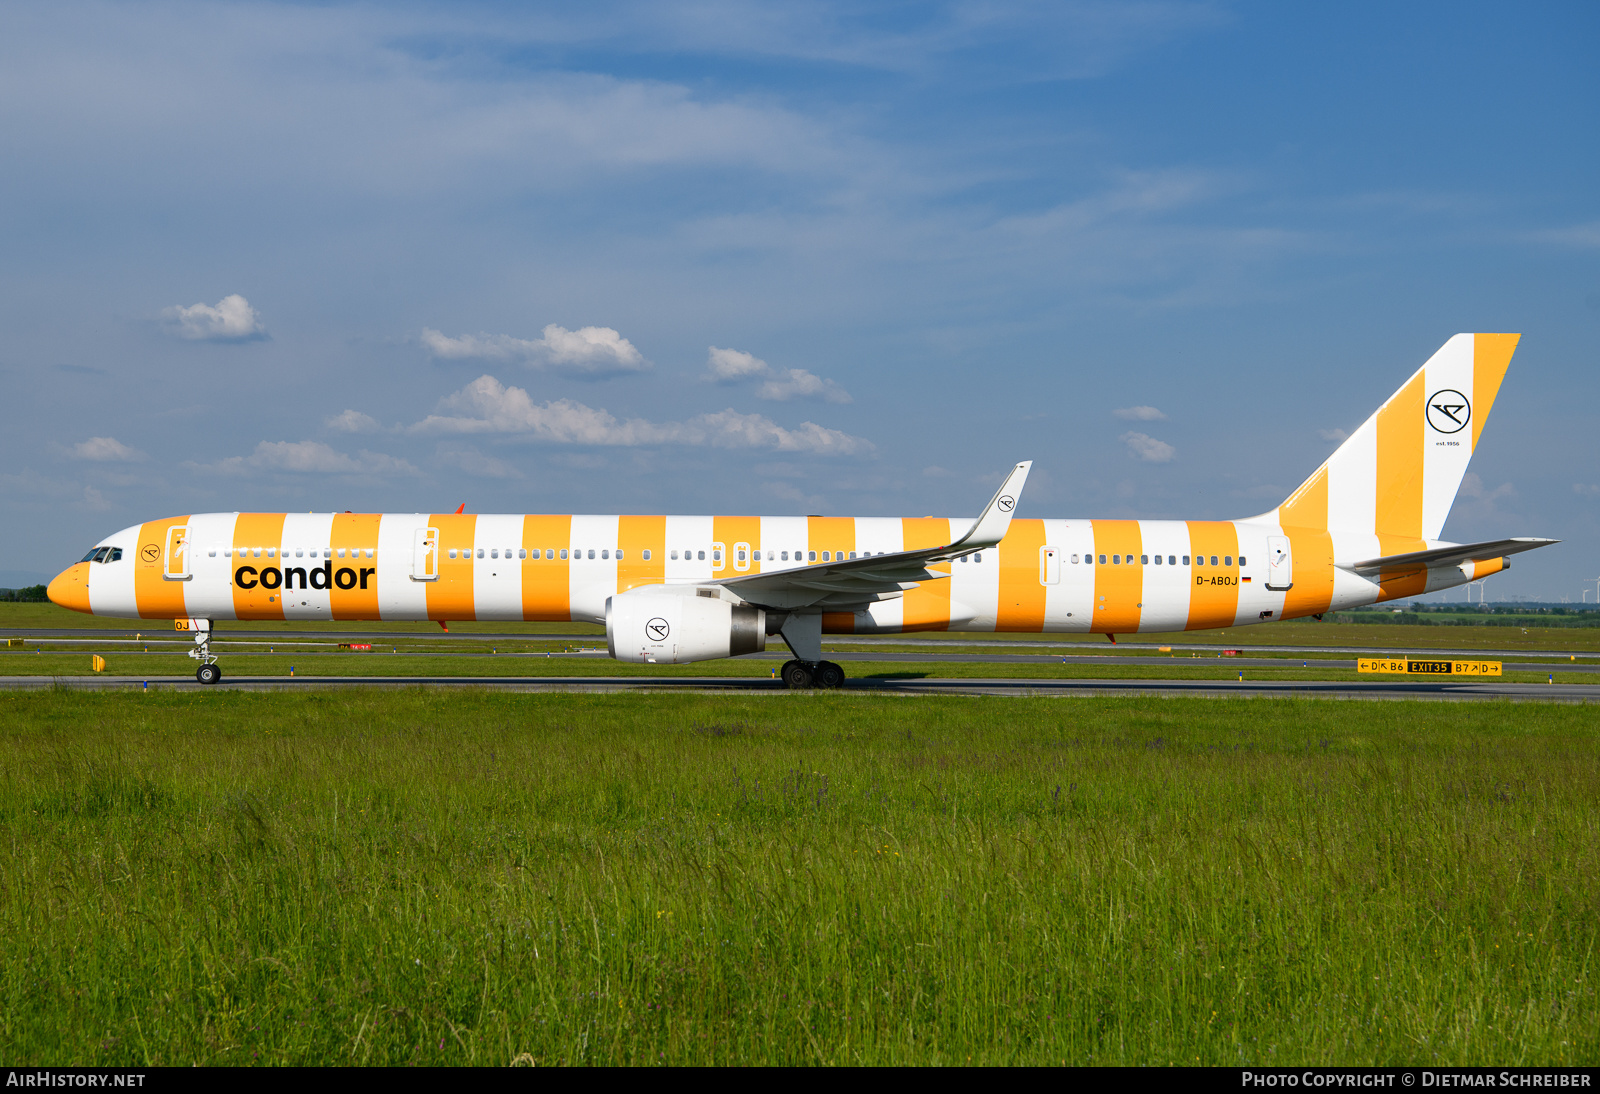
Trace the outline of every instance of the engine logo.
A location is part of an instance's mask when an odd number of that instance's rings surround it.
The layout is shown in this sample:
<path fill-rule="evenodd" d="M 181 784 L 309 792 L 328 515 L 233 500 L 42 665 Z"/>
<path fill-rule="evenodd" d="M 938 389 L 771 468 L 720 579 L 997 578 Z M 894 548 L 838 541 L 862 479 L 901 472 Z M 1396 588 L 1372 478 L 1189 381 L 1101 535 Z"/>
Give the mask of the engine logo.
<path fill-rule="evenodd" d="M 656 617 L 648 621 L 645 626 L 646 632 L 650 639 L 654 641 L 664 641 L 670 632 L 670 626 L 664 618 Z"/>

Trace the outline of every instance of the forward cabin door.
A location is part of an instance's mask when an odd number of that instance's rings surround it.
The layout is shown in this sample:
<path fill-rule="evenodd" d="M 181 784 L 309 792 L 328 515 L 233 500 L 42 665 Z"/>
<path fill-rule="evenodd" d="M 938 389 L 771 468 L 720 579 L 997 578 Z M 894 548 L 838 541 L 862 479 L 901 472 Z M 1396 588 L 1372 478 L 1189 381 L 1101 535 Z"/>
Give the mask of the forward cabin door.
<path fill-rule="evenodd" d="M 416 530 L 414 540 L 412 579 L 416 581 L 434 581 L 438 579 L 439 565 L 439 532 L 437 528 L 430 527 Z"/>
<path fill-rule="evenodd" d="M 1268 548 L 1268 572 L 1265 586 L 1271 591 L 1286 591 L 1292 587 L 1292 561 L 1289 538 L 1282 536 L 1269 536 L 1267 540 Z"/>
<path fill-rule="evenodd" d="M 166 548 L 163 565 L 163 576 L 166 580 L 187 581 L 192 577 L 188 539 L 189 529 L 187 525 L 171 526 L 167 532 Z"/>

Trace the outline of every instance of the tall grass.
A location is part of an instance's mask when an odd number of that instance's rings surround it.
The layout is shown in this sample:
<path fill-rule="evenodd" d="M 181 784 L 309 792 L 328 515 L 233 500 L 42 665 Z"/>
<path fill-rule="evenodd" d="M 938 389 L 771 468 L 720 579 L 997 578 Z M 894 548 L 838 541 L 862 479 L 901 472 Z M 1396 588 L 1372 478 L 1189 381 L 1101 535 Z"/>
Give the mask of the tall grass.
<path fill-rule="evenodd" d="M 1600 911 L 1600 757 L 1595 713 L 1580 706 L 1270 701 L 504 695 L 420 690 L 305 694 L 12 694 L 0 708 L 0 1056 L 12 1063 L 1164 1063 L 1595 1063 L 1600 1034 L 1593 979 Z"/>

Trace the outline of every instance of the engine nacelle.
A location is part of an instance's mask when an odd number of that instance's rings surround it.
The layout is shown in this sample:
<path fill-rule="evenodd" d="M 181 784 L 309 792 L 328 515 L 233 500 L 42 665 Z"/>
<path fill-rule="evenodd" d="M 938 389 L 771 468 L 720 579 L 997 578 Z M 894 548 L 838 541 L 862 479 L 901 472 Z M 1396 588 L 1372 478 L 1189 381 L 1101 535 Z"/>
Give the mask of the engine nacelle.
<path fill-rule="evenodd" d="M 766 613 L 761 609 L 697 595 L 692 588 L 684 593 L 659 591 L 661 586 L 611 596 L 606 603 L 606 627 L 609 653 L 616 660 L 638 663 L 680 664 L 764 651 L 766 638 Z"/>

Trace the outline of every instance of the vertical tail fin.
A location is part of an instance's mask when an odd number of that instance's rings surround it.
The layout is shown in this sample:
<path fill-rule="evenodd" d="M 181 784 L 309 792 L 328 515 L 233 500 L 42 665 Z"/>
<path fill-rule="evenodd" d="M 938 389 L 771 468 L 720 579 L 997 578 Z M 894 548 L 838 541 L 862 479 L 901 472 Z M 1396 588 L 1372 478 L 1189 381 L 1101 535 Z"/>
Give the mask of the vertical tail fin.
<path fill-rule="evenodd" d="M 1520 336 L 1519 334 L 1460 334 L 1451 338 L 1274 512 L 1264 516 L 1268 521 L 1289 527 L 1371 534 L 1398 540 L 1438 539 Z"/>

